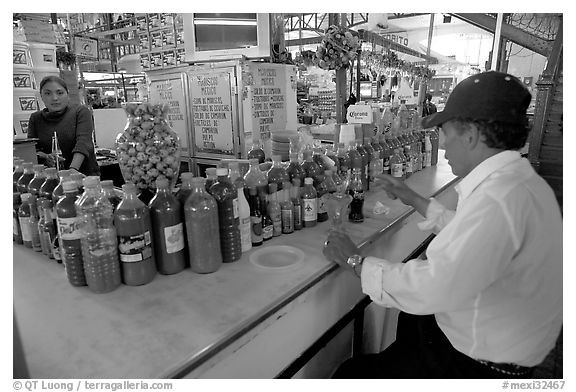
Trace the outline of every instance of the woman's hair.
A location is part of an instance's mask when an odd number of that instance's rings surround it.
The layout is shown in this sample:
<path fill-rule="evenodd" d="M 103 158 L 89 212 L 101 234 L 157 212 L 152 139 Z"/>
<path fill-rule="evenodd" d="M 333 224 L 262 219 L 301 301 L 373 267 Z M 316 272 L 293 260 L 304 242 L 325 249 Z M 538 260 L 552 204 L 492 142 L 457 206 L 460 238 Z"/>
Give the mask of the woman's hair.
<path fill-rule="evenodd" d="M 461 132 L 468 128 L 472 122 L 485 137 L 485 143 L 488 147 L 509 150 L 518 150 L 524 146 L 527 140 L 530 130 L 527 119 L 524 124 L 510 124 L 488 120 L 475 120 L 467 118 L 455 118 L 456 128 Z"/>
<path fill-rule="evenodd" d="M 51 82 L 55 82 L 61 85 L 66 91 L 68 94 L 68 88 L 66 83 L 63 79 L 58 76 L 54 75 L 50 75 L 43 78 L 40 83 L 40 91 L 42 91 L 42 89 L 46 83 Z"/>

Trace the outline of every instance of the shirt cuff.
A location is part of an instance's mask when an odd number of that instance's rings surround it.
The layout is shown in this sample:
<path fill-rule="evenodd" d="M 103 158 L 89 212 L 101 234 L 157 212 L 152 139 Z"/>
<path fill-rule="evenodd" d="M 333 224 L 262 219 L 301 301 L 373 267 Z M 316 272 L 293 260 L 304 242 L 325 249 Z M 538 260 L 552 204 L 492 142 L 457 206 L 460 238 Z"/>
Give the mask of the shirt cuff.
<path fill-rule="evenodd" d="M 362 265 L 361 274 L 361 282 L 362 292 L 370 297 L 375 302 L 379 304 L 384 305 L 386 295 L 383 289 L 383 279 L 385 271 L 389 269 L 395 265 L 395 263 L 375 257 L 369 256 L 365 258 L 365 259 Z"/>
<path fill-rule="evenodd" d="M 442 224 L 446 208 L 441 204 L 433 198 L 431 198 L 426 213 L 426 218 L 424 221 L 417 223 L 418 228 L 423 231 L 432 230 L 436 228 L 438 229 L 442 228 Z"/>

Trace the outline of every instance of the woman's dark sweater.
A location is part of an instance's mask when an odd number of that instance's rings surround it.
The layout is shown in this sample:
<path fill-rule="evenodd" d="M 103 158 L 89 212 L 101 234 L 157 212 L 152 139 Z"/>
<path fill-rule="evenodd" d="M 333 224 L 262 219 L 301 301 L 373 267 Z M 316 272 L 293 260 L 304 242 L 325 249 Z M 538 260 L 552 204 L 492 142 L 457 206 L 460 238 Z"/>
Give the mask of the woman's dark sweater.
<path fill-rule="evenodd" d="M 45 109 L 32 113 L 29 120 L 28 129 L 28 138 L 39 138 L 36 149 L 50 155 L 52 151 L 52 136 L 56 130 L 62 155 L 65 160 L 65 168 L 69 168 L 75 152 L 81 153 L 86 157 L 78 171 L 86 175 L 100 175 L 100 171 L 96 159 L 92 136 L 94 127 L 91 113 L 87 107 L 82 105 L 70 105 L 62 112 L 52 113 Z"/>

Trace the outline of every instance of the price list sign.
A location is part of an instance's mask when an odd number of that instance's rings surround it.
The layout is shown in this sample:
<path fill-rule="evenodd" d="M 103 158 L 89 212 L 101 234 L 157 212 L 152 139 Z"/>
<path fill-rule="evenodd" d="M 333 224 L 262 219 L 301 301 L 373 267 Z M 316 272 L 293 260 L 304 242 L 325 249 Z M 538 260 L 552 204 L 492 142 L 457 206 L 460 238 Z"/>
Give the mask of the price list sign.
<path fill-rule="evenodd" d="M 152 81 L 150 88 L 150 103 L 156 103 L 163 104 L 165 103 L 169 105 L 169 109 L 167 118 L 169 126 L 177 133 L 180 139 L 180 144 L 183 150 L 187 152 L 187 131 L 185 113 L 185 98 L 181 80 L 179 77 L 176 79 L 168 79 Z"/>
<path fill-rule="evenodd" d="M 233 123 L 231 97 L 230 74 L 226 72 L 221 73 L 199 74 L 194 74 L 190 76 L 190 90 L 192 105 L 193 124 L 195 137 L 195 142 L 196 146 L 199 150 L 207 152 L 233 154 Z"/>
<path fill-rule="evenodd" d="M 255 64 L 252 72 L 253 83 L 252 87 L 253 95 L 252 101 L 253 129 L 259 132 L 262 139 L 267 139 L 270 135 L 270 131 L 285 129 L 287 121 L 286 104 L 285 100 L 286 92 L 286 72 L 285 68 L 265 66 L 265 65 Z"/>

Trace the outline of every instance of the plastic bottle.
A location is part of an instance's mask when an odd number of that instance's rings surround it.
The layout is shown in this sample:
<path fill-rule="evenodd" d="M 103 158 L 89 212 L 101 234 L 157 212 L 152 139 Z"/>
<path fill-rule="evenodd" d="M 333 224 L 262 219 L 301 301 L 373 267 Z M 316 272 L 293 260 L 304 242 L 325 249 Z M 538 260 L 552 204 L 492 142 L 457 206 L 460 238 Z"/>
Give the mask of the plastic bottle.
<path fill-rule="evenodd" d="M 24 160 L 20 159 L 14 159 L 13 183 L 13 192 L 19 192 L 18 188 L 17 183 L 19 179 L 22 175 L 24 170 L 23 167 Z"/>
<path fill-rule="evenodd" d="M 222 258 L 218 211 L 217 203 L 214 197 L 205 190 L 205 179 L 201 177 L 194 177 L 192 181 L 193 190 L 184 205 L 186 230 L 190 267 L 193 272 L 203 274 L 215 272 L 222 266 Z"/>
<path fill-rule="evenodd" d="M 23 244 L 22 234 L 18 212 L 21 204 L 21 200 L 19 192 L 13 192 L 13 241 L 18 244 Z"/>
<path fill-rule="evenodd" d="M 64 195 L 56 203 L 58 237 L 60 248 L 60 256 L 64 264 L 68 281 L 73 286 L 86 286 L 87 284 L 84 269 L 81 240 L 82 237 L 80 219 L 77 214 L 75 203 L 79 196 L 76 182 L 71 181 L 67 181 L 62 184 Z M 119 265 L 118 268 L 118 285 L 120 281 L 119 276 Z M 104 272 L 101 266 L 100 270 Z M 107 269 L 105 272 L 110 273 Z"/>
<path fill-rule="evenodd" d="M 76 211 L 80 225 L 83 266 L 87 284 L 90 290 L 96 293 L 105 293 L 114 290 L 121 284 L 122 275 L 118 254 L 118 248 L 117 229 L 121 234 L 125 228 L 114 224 L 114 216 L 111 204 L 101 191 L 98 176 L 88 176 L 83 181 L 85 192 L 75 203 Z M 131 186 L 135 188 L 133 184 L 128 184 Z M 134 227 L 129 227 L 130 231 Z"/>
<path fill-rule="evenodd" d="M 155 247 L 152 238 L 152 228 L 149 208 L 137 197 L 137 189 L 134 184 L 128 183 L 122 186 L 124 196 L 114 213 L 114 225 L 116 228 L 118 239 L 118 247 L 123 281 L 126 285 L 135 286 L 147 284 L 155 277 L 157 270 L 155 256 Z"/>
<path fill-rule="evenodd" d="M 291 193 L 290 195 L 293 206 L 293 212 L 294 230 L 298 230 L 302 229 L 303 225 L 302 216 L 302 207 L 300 195 L 300 181 L 298 178 L 294 178 L 292 188 L 290 189 Z"/>
<path fill-rule="evenodd" d="M 257 193 L 261 193 L 267 190 L 268 181 L 266 174 L 260 170 L 259 163 L 257 159 L 250 159 L 250 166 L 248 172 L 244 175 L 244 180 L 248 188 L 254 187 L 257 189 Z"/>
<path fill-rule="evenodd" d="M 101 187 L 104 194 L 108 199 L 113 207 L 113 211 L 115 211 L 117 207 L 121 200 L 121 197 L 117 195 L 114 189 L 113 181 L 111 180 L 105 180 L 100 182 Z"/>
<path fill-rule="evenodd" d="M 391 129 L 392 123 L 396 117 L 392 111 L 392 110 L 391 106 L 386 106 L 383 111 L 382 113 L 381 120 L 384 128 L 382 133 L 384 134 L 389 133 Z"/>
<path fill-rule="evenodd" d="M 59 172 L 58 170 L 59 183 L 54 189 L 52 193 L 52 200 L 54 205 L 57 205 L 56 204 L 60 198 L 64 195 L 63 184 L 65 181 L 69 181 L 70 179 L 71 170 L 60 170 Z"/>
<path fill-rule="evenodd" d="M 396 178 L 403 179 L 404 177 L 404 163 L 400 155 L 399 156 L 399 151 L 398 149 L 394 149 L 394 153 L 391 158 L 390 160 L 391 176 Z"/>
<path fill-rule="evenodd" d="M 419 140 L 417 143 L 416 141 L 416 147 L 413 153 L 415 157 L 416 165 L 415 171 L 421 171 L 423 168 L 422 163 L 423 165 L 422 156 L 422 144 Z"/>
<path fill-rule="evenodd" d="M 40 219 L 38 223 L 38 229 L 41 243 L 42 253 L 47 256 L 51 259 L 54 259 L 52 248 L 52 244 L 55 238 L 56 234 L 56 230 L 53 223 L 52 216 L 52 205 L 51 200 L 45 199 L 41 199 L 39 202 Z"/>
<path fill-rule="evenodd" d="M 400 120 L 400 130 L 403 131 L 409 128 L 411 124 L 411 117 L 410 112 L 407 107 L 405 103 L 405 99 L 400 101 L 400 106 L 398 112 L 398 117 Z"/>
<path fill-rule="evenodd" d="M 251 187 L 249 190 L 250 220 L 251 222 L 251 242 L 252 246 L 259 246 L 263 244 L 263 237 L 262 218 L 260 198 L 258 196 L 256 187 Z"/>
<path fill-rule="evenodd" d="M 152 225 L 152 231 L 156 264 L 159 272 L 166 275 L 178 273 L 186 267 L 186 258 L 184 226 L 184 215 L 182 206 L 178 199 L 172 193 L 170 189 L 170 184 L 167 178 L 161 178 L 156 180 L 156 192 L 149 204 L 150 217 Z"/>
<path fill-rule="evenodd" d="M 315 187 L 317 195 L 317 222 L 323 222 L 328 220 L 328 207 L 327 205 L 328 189 L 325 181 L 326 177 L 324 173 L 318 177 L 320 180 Z"/>
<path fill-rule="evenodd" d="M 347 154 L 347 151 L 344 143 L 338 143 L 338 153 L 337 157 L 338 161 L 338 173 L 340 177 L 344 180 L 350 177 L 351 171 L 351 163 L 350 158 Z"/>
<path fill-rule="evenodd" d="M 29 199 L 32 195 L 28 193 L 22 193 L 21 196 L 22 203 L 21 204 L 18 211 L 18 217 L 22 235 L 23 245 L 29 248 L 32 248 L 32 233 L 31 220 L 32 208 L 29 202 Z"/>
<path fill-rule="evenodd" d="M 44 182 L 46 178 L 44 171 L 45 167 L 41 164 L 33 165 L 34 176 L 28 185 L 28 192 L 35 196 L 37 199 L 39 196 L 39 190 L 41 186 Z"/>
<path fill-rule="evenodd" d="M 406 145 L 404 148 L 404 156 L 406 157 L 405 168 L 405 177 L 406 179 L 410 177 L 413 173 L 413 154 L 412 156 L 410 145 Z"/>
<path fill-rule="evenodd" d="M 277 184 L 277 189 L 278 191 L 282 190 L 282 185 L 284 181 L 289 181 L 289 177 L 286 171 L 282 165 L 281 156 L 279 155 L 273 155 L 272 158 L 273 164 L 267 173 L 267 179 L 269 185 L 273 183 Z"/>
<path fill-rule="evenodd" d="M 356 139 L 355 148 L 360 155 L 362 160 L 361 173 L 364 189 L 365 191 L 368 190 L 368 176 L 369 162 L 370 158 L 367 152 L 362 144 L 362 139 Z"/>
<path fill-rule="evenodd" d="M 425 154 L 424 167 L 430 167 L 431 165 L 432 153 L 432 149 L 433 147 L 431 141 L 430 135 L 428 132 L 425 136 L 425 145 L 424 143 Z"/>
<path fill-rule="evenodd" d="M 379 137 L 377 135 L 372 138 L 371 143 L 373 149 L 376 156 L 375 158 L 374 169 L 375 171 L 374 176 L 378 175 L 383 173 L 384 161 L 384 150 L 383 148 L 378 141 Z"/>
<path fill-rule="evenodd" d="M 265 192 L 259 193 L 259 196 L 261 204 L 262 226 L 262 233 L 263 241 L 267 241 L 273 238 L 273 228 L 274 227 L 272 219 L 269 214 L 267 208 L 268 200 L 268 195 L 267 191 Z"/>
<path fill-rule="evenodd" d="M 287 173 L 289 178 L 289 181 L 292 182 L 294 178 L 298 178 L 301 181 L 303 181 L 305 174 L 305 173 L 298 159 L 298 153 L 291 153 L 290 156 L 290 162 L 288 167 L 286 170 Z"/>
<path fill-rule="evenodd" d="M 312 155 L 313 160 L 318 166 L 320 169 L 320 173 L 324 173 L 324 171 L 330 168 L 326 161 L 326 158 L 319 143 L 318 144 L 314 146 L 313 151 L 313 157 Z M 314 142 L 320 142 L 318 141 L 314 140 L 316 141 Z"/>
<path fill-rule="evenodd" d="M 81 173 L 72 171 L 70 173 L 70 180 L 77 182 L 79 194 L 82 195 L 84 192 L 84 185 L 83 181 L 86 176 Z"/>
<path fill-rule="evenodd" d="M 40 187 L 38 193 L 39 197 L 52 201 L 52 197 L 54 189 L 55 189 L 59 182 L 58 174 L 56 168 L 46 168 L 44 171 L 45 177 L 44 181 Z"/>
<path fill-rule="evenodd" d="M 245 182 L 243 178 L 240 173 L 239 164 L 238 162 L 230 162 L 228 165 L 230 182 L 238 189 L 241 186 L 243 189 L 245 185 Z"/>
<path fill-rule="evenodd" d="M 363 147 L 367 154 L 369 159 L 366 173 L 367 175 L 367 188 L 369 191 L 371 183 L 372 185 L 375 177 L 378 173 L 379 155 L 373 147 L 371 143 L 371 138 L 366 138 L 365 136 Z"/>
<path fill-rule="evenodd" d="M 237 187 L 238 198 L 239 218 L 240 221 L 239 224 L 241 243 L 241 248 L 243 253 L 246 252 L 252 248 L 251 232 L 251 228 L 250 207 L 248 202 L 245 196 L 243 184 L 243 178 L 242 183 L 238 183 L 239 187 Z"/>
<path fill-rule="evenodd" d="M 309 177 L 305 177 L 305 185 L 302 190 L 300 198 L 301 198 L 302 208 L 302 215 L 303 227 L 312 227 L 316 225 L 317 221 L 317 210 L 318 212 L 317 203 L 317 193 L 313 186 L 313 179 Z"/>
<path fill-rule="evenodd" d="M 332 167 L 330 167 L 330 170 L 334 170 L 338 171 L 339 162 L 338 161 L 338 144 L 334 143 L 331 148 L 326 148 L 325 155 L 326 158 L 330 159 L 333 163 Z"/>
<path fill-rule="evenodd" d="M 350 204 L 349 221 L 355 223 L 360 223 L 364 221 L 364 216 L 362 210 L 364 202 L 364 192 L 362 184 L 361 171 L 358 169 L 354 169 L 353 171 L 351 180 L 348 189 L 348 194 L 352 196 L 352 200 Z"/>
<path fill-rule="evenodd" d="M 258 139 L 253 141 L 251 149 L 248 151 L 247 156 L 248 159 L 258 159 L 258 163 L 264 163 L 265 159 L 265 154 L 263 149 L 261 147 L 260 142 Z"/>
<path fill-rule="evenodd" d="M 242 251 L 241 248 L 241 240 L 239 226 L 238 195 L 236 188 L 230 182 L 228 176 L 228 169 L 224 168 L 217 168 L 218 181 L 211 186 L 210 192 L 216 200 L 218 208 L 220 239 L 223 263 L 228 263 L 240 259 Z"/>
<path fill-rule="evenodd" d="M 438 161 L 439 139 L 439 135 L 437 130 L 432 130 L 430 131 L 431 151 L 431 164 L 432 166 L 436 165 Z"/>
<path fill-rule="evenodd" d="M 22 164 L 23 170 L 23 174 L 19 178 L 17 182 L 17 188 L 18 192 L 23 193 L 28 193 L 28 186 L 30 182 L 34 176 L 34 167 L 33 163 L 29 162 L 25 162 Z"/>
<path fill-rule="evenodd" d="M 30 207 L 30 215 L 29 219 L 32 238 L 32 249 L 38 252 L 42 252 L 42 248 L 40 238 L 40 234 L 38 228 L 38 223 L 40 218 L 39 214 L 37 197 L 31 194 L 28 199 L 28 203 Z"/>
<path fill-rule="evenodd" d="M 390 174 L 390 159 L 393 154 L 393 150 L 391 147 L 391 143 L 388 142 L 387 138 L 391 137 L 388 135 L 381 135 L 380 138 L 380 144 L 382 148 L 383 163 L 383 167 L 382 172 L 385 174 Z"/>
<path fill-rule="evenodd" d="M 268 201 L 267 208 L 268 213 L 273 223 L 273 237 L 281 236 L 282 232 L 282 226 L 281 207 L 278 201 L 278 192 L 276 183 L 272 183 L 268 185 L 269 189 Z"/>
<path fill-rule="evenodd" d="M 208 193 L 211 186 L 211 185 L 217 181 L 216 169 L 215 167 L 211 167 L 206 169 L 206 182 L 205 186 Z"/>
<path fill-rule="evenodd" d="M 311 150 L 305 150 L 303 153 L 304 158 L 304 162 L 302 164 L 302 168 L 305 174 L 305 178 L 307 177 L 312 178 L 315 185 L 319 183 L 321 179 L 319 176 L 323 173 L 318 165 L 314 162 Z"/>
<path fill-rule="evenodd" d="M 281 209 L 282 233 L 285 234 L 289 234 L 294 232 L 294 220 L 293 211 L 294 207 L 290 197 L 291 187 L 290 182 L 286 181 L 283 185 L 283 189 L 280 193 L 281 193 L 281 197 L 279 201 Z"/>
<path fill-rule="evenodd" d="M 192 180 L 194 177 L 193 173 L 189 172 L 181 173 L 181 185 L 179 189 L 176 194 L 176 198 L 177 197 L 181 205 L 185 204 L 189 195 L 192 193 Z"/>

